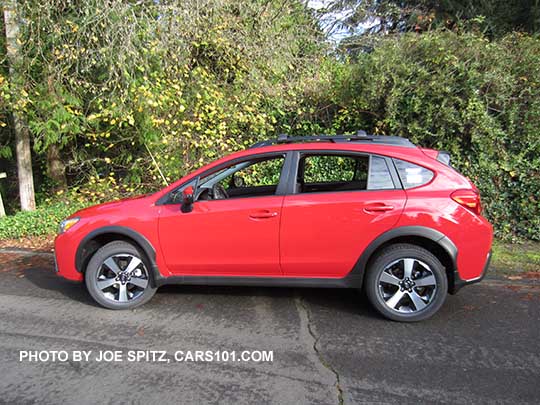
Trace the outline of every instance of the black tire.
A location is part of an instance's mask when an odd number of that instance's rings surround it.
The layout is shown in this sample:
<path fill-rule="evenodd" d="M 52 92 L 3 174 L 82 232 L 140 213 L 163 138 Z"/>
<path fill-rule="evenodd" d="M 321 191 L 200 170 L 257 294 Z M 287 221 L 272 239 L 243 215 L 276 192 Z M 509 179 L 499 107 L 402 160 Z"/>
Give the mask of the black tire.
<path fill-rule="evenodd" d="M 448 282 L 444 266 L 432 253 L 418 246 L 409 244 L 395 244 L 384 248 L 369 264 L 364 285 L 365 290 L 370 302 L 380 314 L 389 319 L 402 322 L 413 322 L 428 319 L 438 311 L 445 301 L 448 290 Z M 410 273 L 410 277 L 405 276 Z"/>
<path fill-rule="evenodd" d="M 113 241 L 98 249 L 88 263 L 85 273 L 85 280 L 88 291 L 94 300 L 103 307 L 116 310 L 135 308 L 149 301 L 153 296 L 157 289 L 154 285 L 152 278 L 151 268 L 148 260 L 144 253 L 131 244 L 123 241 Z M 112 284 L 104 289 L 99 288 L 98 283 L 102 285 Z M 135 267 L 130 270 L 129 266 L 132 261 Z M 113 267 L 120 271 L 113 271 Z"/>

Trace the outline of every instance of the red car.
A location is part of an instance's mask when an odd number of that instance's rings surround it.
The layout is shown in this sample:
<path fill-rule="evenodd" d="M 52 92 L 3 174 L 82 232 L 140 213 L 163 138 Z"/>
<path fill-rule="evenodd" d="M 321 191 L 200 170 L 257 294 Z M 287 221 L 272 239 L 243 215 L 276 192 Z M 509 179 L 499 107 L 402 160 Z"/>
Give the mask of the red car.
<path fill-rule="evenodd" d="M 62 222 L 55 243 L 55 252 L 58 274 L 70 280 L 85 281 L 90 294 L 102 306 L 113 309 L 130 309 L 147 302 L 162 284 L 182 284 L 364 288 L 371 303 L 384 317 L 400 321 L 416 321 L 428 318 L 441 307 L 448 293 L 455 293 L 464 285 L 480 281 L 488 268 L 493 228 L 482 215 L 479 191 L 470 181 L 451 167 L 448 153 L 417 147 L 405 138 L 386 136 L 345 135 L 290 138 L 285 136 L 256 144 L 252 148 L 227 156 L 199 169 L 155 194 L 106 203 L 81 210 Z"/>

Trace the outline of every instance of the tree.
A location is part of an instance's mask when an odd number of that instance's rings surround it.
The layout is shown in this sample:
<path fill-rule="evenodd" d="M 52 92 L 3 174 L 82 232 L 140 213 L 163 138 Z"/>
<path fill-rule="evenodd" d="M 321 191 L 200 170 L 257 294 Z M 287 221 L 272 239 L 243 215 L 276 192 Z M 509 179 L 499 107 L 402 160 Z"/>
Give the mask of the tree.
<path fill-rule="evenodd" d="M 21 108 L 25 101 L 20 99 L 18 103 L 13 103 L 12 113 L 13 129 L 15 136 L 20 201 L 22 210 L 27 211 L 31 211 L 35 209 L 35 199 L 30 142 L 30 134 L 27 126 L 22 108 Z M 7 56 L 9 64 L 9 78 L 12 88 L 12 93 L 18 97 L 24 96 L 24 81 L 20 74 L 19 68 L 22 62 L 19 50 L 19 24 L 17 12 L 17 5 L 15 0 L 5 0 L 3 12 L 6 42 Z"/>
<path fill-rule="evenodd" d="M 324 56 L 323 36 L 311 9 L 299 0 L 268 1 L 204 0 L 198 2 L 109 0 L 26 0 L 18 5 L 22 21 L 20 54 L 24 59 L 24 72 L 31 101 L 26 109 L 26 118 L 32 137 L 33 152 L 46 164 L 47 188 L 51 182 L 60 187 L 67 182 L 71 188 L 88 185 L 93 179 L 113 179 L 146 187 L 161 183 L 158 164 L 167 178 L 173 179 L 227 151 L 240 149 L 263 137 L 287 120 L 285 111 L 298 111 L 293 105 L 304 83 L 303 76 L 313 77 L 319 59 Z"/>

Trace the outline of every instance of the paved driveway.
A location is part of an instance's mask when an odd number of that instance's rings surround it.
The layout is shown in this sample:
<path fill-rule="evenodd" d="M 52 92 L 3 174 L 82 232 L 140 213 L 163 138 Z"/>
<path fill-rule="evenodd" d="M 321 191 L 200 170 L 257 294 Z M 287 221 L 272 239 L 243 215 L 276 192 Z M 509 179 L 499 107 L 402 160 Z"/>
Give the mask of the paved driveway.
<path fill-rule="evenodd" d="M 134 311 L 116 312 L 96 307 L 82 286 L 55 278 L 49 256 L 27 260 L 23 256 L 2 254 L 0 268 L 0 403 L 184 403 L 321 403 L 328 404 L 351 403 L 540 403 L 540 284 L 511 284 L 489 279 L 481 284 L 465 288 L 456 296 L 449 296 L 443 309 L 432 320 L 415 324 L 399 324 L 384 320 L 373 311 L 360 293 L 351 290 L 197 287 L 163 287 L 148 305 Z M 94 359 L 88 361 L 38 362 L 19 361 L 20 350 L 86 350 L 96 354 L 100 351 L 120 351 L 125 355 L 131 350 L 166 351 L 165 362 L 99 362 Z M 177 362 L 174 353 L 196 351 L 273 351 L 273 362 Z"/>

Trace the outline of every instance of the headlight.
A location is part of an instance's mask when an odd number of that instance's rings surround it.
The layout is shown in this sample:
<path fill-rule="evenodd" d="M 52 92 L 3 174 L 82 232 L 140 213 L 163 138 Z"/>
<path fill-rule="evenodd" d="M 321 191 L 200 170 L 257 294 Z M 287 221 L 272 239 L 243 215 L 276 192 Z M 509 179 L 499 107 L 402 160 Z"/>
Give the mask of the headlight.
<path fill-rule="evenodd" d="M 67 231 L 79 221 L 80 219 L 79 217 L 76 217 L 72 218 L 66 219 L 61 222 L 59 226 L 58 233 L 61 234 Z"/>

